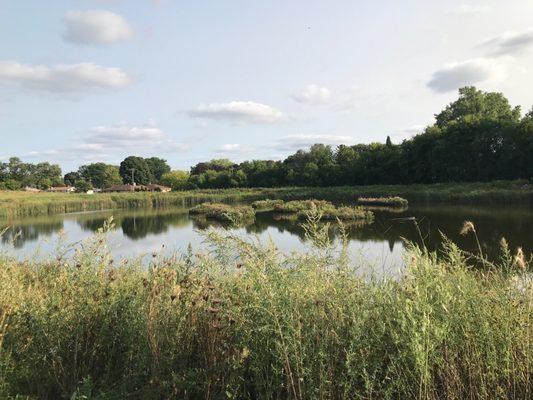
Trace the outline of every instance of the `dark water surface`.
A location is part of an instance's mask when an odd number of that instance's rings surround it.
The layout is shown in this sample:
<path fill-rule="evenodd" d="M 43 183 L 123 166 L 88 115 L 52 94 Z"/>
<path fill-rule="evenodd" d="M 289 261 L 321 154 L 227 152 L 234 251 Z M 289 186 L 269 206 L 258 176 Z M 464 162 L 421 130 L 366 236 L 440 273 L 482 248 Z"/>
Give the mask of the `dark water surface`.
<path fill-rule="evenodd" d="M 527 206 L 513 207 L 472 207 L 445 205 L 430 206 L 414 206 L 400 212 L 383 210 L 375 211 L 376 217 L 372 224 L 350 228 L 349 233 L 349 252 L 355 264 L 360 264 L 379 272 L 384 271 L 393 272 L 401 269 L 404 246 L 403 238 L 419 243 L 423 240 L 425 245 L 432 249 L 440 249 L 442 244 L 441 231 L 465 250 L 475 250 L 477 246 L 473 236 L 460 236 L 459 231 L 465 219 L 474 222 L 483 251 L 491 258 L 498 257 L 500 239 L 505 236 L 513 251 L 520 245 L 528 256 L 533 252 L 533 209 Z M 109 235 L 110 248 L 115 258 L 145 256 L 162 251 L 166 253 L 185 250 L 190 243 L 195 248 L 201 247 L 205 238 L 202 233 L 215 223 L 190 218 L 184 209 L 114 210 L 101 212 L 79 213 L 0 221 L 0 227 L 10 227 L 1 238 L 0 251 L 22 258 L 48 258 L 59 243 L 71 243 L 80 241 L 92 235 L 110 216 L 114 217 L 115 228 Z M 258 215 L 254 223 L 245 227 L 230 228 L 240 235 L 254 235 L 264 242 L 272 240 L 280 250 L 286 253 L 310 249 L 303 229 L 299 224 L 268 213 Z M 417 219 L 419 231 L 411 218 Z"/>

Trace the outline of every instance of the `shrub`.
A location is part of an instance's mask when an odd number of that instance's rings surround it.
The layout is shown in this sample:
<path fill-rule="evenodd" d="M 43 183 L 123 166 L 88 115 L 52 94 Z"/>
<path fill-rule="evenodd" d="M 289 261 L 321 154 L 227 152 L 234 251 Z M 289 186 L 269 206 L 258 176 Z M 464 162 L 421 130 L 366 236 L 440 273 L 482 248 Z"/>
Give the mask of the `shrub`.
<path fill-rule="evenodd" d="M 203 203 L 189 210 L 189 215 L 198 215 L 207 218 L 213 219 L 224 222 L 232 222 L 237 223 L 255 218 L 255 211 L 251 206 L 241 205 L 231 205 L 219 203 Z"/>

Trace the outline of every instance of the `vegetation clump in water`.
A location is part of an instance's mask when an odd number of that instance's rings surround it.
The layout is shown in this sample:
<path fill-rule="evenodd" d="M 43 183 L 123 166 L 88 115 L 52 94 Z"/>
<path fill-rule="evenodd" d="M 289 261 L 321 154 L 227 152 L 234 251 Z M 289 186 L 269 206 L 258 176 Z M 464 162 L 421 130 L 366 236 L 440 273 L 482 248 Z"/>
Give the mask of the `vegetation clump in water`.
<path fill-rule="evenodd" d="M 169 398 L 308 399 L 374 398 L 387 399 L 491 398 L 524 399 L 531 395 L 530 346 L 533 288 L 526 272 L 530 267 L 527 258 L 504 251 L 500 264 L 487 270 L 471 270 L 467 256 L 450 242 L 443 258 L 411 246 L 406 255 L 406 269 L 400 278 L 365 279 L 356 273 L 356 266 L 330 248 L 315 248 L 304 254 L 281 255 L 275 248 L 235 236 L 226 231 L 211 231 L 205 238 L 216 250 L 207 254 L 190 252 L 170 258 L 155 255 L 149 268 L 127 259 L 112 264 L 103 231 L 79 247 L 71 260 L 55 254 L 46 262 L 16 261 L 3 256 L 0 260 L 0 398 L 120 398 L 146 399 Z"/>
<path fill-rule="evenodd" d="M 252 202 L 251 206 L 257 211 L 255 212 L 265 212 L 272 211 L 278 206 L 284 205 L 284 201 L 279 199 L 274 200 L 270 199 L 265 199 L 267 200 L 260 200 Z"/>
<path fill-rule="evenodd" d="M 255 216 L 255 211 L 251 206 L 243 205 L 231 205 L 220 203 L 204 203 L 190 209 L 188 214 L 193 215 L 201 216 L 208 219 L 212 219 L 224 222 L 240 223 L 246 221 L 253 220 Z"/>
<path fill-rule="evenodd" d="M 306 220 L 310 213 L 316 213 L 319 217 L 319 219 L 326 221 L 335 221 L 339 220 L 344 221 L 351 221 L 364 220 L 370 223 L 373 219 L 374 215 L 371 211 L 358 207 L 343 206 L 337 207 L 328 201 L 320 200 L 295 200 L 297 201 L 282 202 L 273 206 L 274 211 L 278 213 L 285 213 L 294 215 L 294 219 Z"/>
<path fill-rule="evenodd" d="M 408 200 L 398 196 L 392 197 L 379 197 L 375 198 L 369 197 L 360 197 L 357 201 L 359 205 L 369 206 L 384 207 L 389 207 L 408 208 Z"/>

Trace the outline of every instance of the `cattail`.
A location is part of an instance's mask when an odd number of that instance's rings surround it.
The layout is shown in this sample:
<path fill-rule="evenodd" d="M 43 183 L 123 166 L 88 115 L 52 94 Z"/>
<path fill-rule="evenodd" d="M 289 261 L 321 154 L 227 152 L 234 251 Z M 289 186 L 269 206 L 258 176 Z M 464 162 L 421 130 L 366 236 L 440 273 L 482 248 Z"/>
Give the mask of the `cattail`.
<path fill-rule="evenodd" d="M 475 232 L 475 228 L 474 224 L 470 221 L 464 221 L 464 223 L 460 231 L 460 234 L 464 236 L 471 232 Z"/>

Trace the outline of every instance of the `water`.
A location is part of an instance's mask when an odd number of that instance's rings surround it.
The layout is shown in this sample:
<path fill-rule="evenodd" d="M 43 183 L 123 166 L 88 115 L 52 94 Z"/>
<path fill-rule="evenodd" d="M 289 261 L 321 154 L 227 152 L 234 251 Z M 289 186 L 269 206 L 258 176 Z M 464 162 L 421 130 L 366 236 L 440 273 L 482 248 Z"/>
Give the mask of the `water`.
<path fill-rule="evenodd" d="M 491 258 L 498 257 L 499 242 L 502 237 L 506 238 L 513 251 L 520 245 L 528 256 L 533 252 L 533 210 L 529 207 L 469 207 L 444 205 L 422 207 L 418 206 L 401 211 L 375 211 L 376 217 L 372 224 L 349 229 L 349 252 L 355 265 L 363 265 L 376 272 L 396 273 L 401 270 L 403 263 L 404 239 L 424 244 L 434 250 L 442 247 L 441 231 L 465 250 L 477 250 L 477 245 L 473 236 L 460 236 L 459 231 L 464 221 L 469 220 L 475 224 L 483 252 Z M 36 259 L 49 257 L 60 242 L 76 243 L 92 235 L 112 215 L 115 221 L 115 228 L 109 235 L 110 248 L 115 258 L 149 257 L 153 252 L 168 254 L 175 251 L 185 251 L 190 243 L 195 248 L 200 248 L 205 240 L 204 231 L 210 226 L 217 226 L 217 222 L 210 222 L 189 218 L 187 210 L 170 208 L 157 210 L 113 210 L 101 212 L 79 213 L 28 218 L 18 220 L 0 221 L 0 227 L 10 226 L 1 238 L 0 249 L 21 259 L 30 257 Z M 282 252 L 308 251 L 310 247 L 303 229 L 298 223 L 281 219 L 271 214 L 258 214 L 255 223 L 245 227 L 231 228 L 235 233 L 245 236 L 254 235 L 264 242 L 272 240 Z M 416 218 L 418 228 L 411 218 Z"/>

